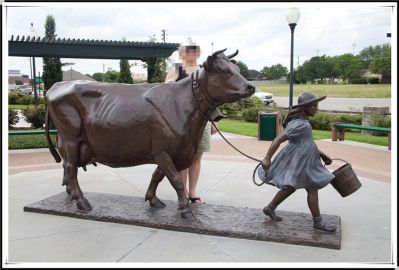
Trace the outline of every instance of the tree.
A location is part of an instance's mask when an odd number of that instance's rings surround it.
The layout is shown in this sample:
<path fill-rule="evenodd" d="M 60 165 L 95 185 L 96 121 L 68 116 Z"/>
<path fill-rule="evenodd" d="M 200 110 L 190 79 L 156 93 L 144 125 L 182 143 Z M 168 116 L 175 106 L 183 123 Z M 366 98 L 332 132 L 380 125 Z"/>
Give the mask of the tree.
<path fill-rule="evenodd" d="M 61 63 L 60 58 L 43 57 L 43 75 L 44 89 L 49 90 L 54 83 L 55 83 L 63 80 L 62 74 Z M 45 29 L 45 38 L 56 38 L 55 30 L 56 30 L 55 18 L 51 15 L 46 16 Z"/>
<path fill-rule="evenodd" d="M 143 68 L 147 68 L 147 81 L 150 83 L 160 82 L 164 82 L 166 77 L 166 59 L 161 57 L 157 58 L 152 57 L 150 58 L 145 58 L 141 61 L 145 62 L 145 64 L 143 64 Z M 150 37 L 148 42 L 152 42 L 154 43 L 156 42 L 156 38 L 154 37 Z"/>
<path fill-rule="evenodd" d="M 97 72 L 95 73 L 92 74 L 94 75 L 90 76 L 95 80 L 100 82 L 105 81 L 105 77 L 103 73 Z"/>
<path fill-rule="evenodd" d="M 340 55 L 335 58 L 335 67 L 338 71 L 340 75 L 340 77 L 344 80 L 357 77 L 360 75 L 360 70 L 364 68 L 364 63 L 360 57 L 359 55 L 355 56 L 351 53 L 347 53 L 347 54 Z"/>
<path fill-rule="evenodd" d="M 265 66 L 261 71 L 266 77 L 269 80 L 276 80 L 288 75 L 288 69 L 280 64 L 275 64 L 277 65 L 273 65 L 270 67 Z"/>
<path fill-rule="evenodd" d="M 240 73 L 244 78 L 248 80 L 250 77 L 249 69 L 248 68 L 246 64 L 241 61 L 237 61 L 236 64 L 240 69 Z"/>
<path fill-rule="evenodd" d="M 115 70 L 109 69 L 105 74 L 105 76 L 104 81 L 106 82 L 113 83 L 117 83 L 119 80 L 120 74 L 119 72 Z"/>
<path fill-rule="evenodd" d="M 130 70 L 130 66 L 127 59 L 121 59 L 120 62 L 120 76 L 118 81 L 121 83 L 124 83 L 133 84 L 133 79 Z"/>
<path fill-rule="evenodd" d="M 380 74 L 384 76 L 391 76 L 391 47 L 389 44 L 385 44 L 381 46 L 376 46 L 375 51 L 374 57 L 371 62 L 369 67 L 372 72 L 378 74 Z"/>

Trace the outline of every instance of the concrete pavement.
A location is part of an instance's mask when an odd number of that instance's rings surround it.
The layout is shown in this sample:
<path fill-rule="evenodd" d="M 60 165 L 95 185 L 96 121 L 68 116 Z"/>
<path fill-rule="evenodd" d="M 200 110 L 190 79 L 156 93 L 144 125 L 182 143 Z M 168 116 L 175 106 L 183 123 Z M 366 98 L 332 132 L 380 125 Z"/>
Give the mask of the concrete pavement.
<path fill-rule="evenodd" d="M 387 263 L 391 262 L 391 212 L 390 151 L 370 148 L 365 145 L 350 145 L 327 141 L 317 141 L 318 146 L 333 157 L 338 156 L 351 162 L 363 185 L 358 191 L 343 199 L 330 185 L 320 191 L 319 200 L 322 213 L 341 216 L 342 222 L 342 250 L 335 250 L 295 245 L 212 236 L 85 220 L 41 214 L 23 212 L 23 206 L 56 194 L 64 190 L 61 184 L 63 171 L 47 151 L 9 151 L 9 241 L 8 262 L 289 262 L 332 262 Z M 252 182 L 251 176 L 256 163 L 241 157 L 224 142 L 214 137 L 211 152 L 204 155 L 200 180 L 198 187 L 199 194 L 207 203 L 246 207 L 262 208 L 278 190 L 271 186 L 256 187 Z M 87 173 L 79 169 L 79 179 L 83 191 L 98 192 L 143 197 L 155 165 L 146 165 L 128 168 L 112 168 L 99 164 L 98 168 L 89 165 Z M 230 138 L 234 144 L 256 157 L 262 157 L 270 143 L 243 136 L 237 136 L 230 134 Z M 282 210 L 301 212 L 308 212 L 305 190 L 298 190 L 278 208 Z M 159 184 L 158 195 L 161 199 L 176 200 L 177 195 L 166 179 Z"/>

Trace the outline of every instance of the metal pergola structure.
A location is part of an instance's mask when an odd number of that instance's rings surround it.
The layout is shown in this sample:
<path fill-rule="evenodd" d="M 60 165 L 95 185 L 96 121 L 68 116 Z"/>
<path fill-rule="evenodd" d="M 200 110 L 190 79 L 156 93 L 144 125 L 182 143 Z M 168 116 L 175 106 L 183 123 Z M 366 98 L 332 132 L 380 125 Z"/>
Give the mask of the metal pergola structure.
<path fill-rule="evenodd" d="M 82 39 L 50 38 L 45 38 L 25 36 L 15 36 L 13 34 L 8 42 L 9 52 L 9 56 L 28 57 L 32 57 L 33 61 L 33 80 L 36 81 L 35 62 L 35 57 L 77 58 L 86 59 L 122 59 L 139 60 L 144 61 L 149 58 L 165 58 L 170 56 L 179 47 L 179 43 L 168 43 L 146 42 L 126 41 Z M 37 99 L 37 93 L 36 84 L 34 84 L 35 101 Z"/>
<path fill-rule="evenodd" d="M 46 57 L 69 58 L 98 59 L 121 59 L 142 60 L 146 58 L 152 58 L 169 57 L 179 47 L 179 43 L 165 43 L 147 42 L 125 41 L 101 40 L 53 38 L 27 37 L 12 36 L 8 42 L 9 50 L 9 56 L 34 57 Z"/>

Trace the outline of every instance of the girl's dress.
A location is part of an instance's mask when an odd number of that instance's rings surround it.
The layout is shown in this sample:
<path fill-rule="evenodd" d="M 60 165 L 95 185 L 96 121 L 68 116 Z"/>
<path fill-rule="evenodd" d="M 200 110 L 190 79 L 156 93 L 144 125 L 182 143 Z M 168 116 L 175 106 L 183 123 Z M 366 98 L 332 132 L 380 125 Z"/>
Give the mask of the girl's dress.
<path fill-rule="evenodd" d="M 312 127 L 306 118 L 302 116 L 298 116 L 290 121 L 284 131 L 288 138 L 289 142 L 277 155 L 272 162 L 270 167 L 266 174 L 261 165 L 258 170 L 258 174 L 261 179 L 268 184 L 273 185 L 281 189 L 284 189 L 290 186 L 296 189 L 305 188 L 312 190 L 317 190 L 323 188 L 333 180 L 335 176 L 326 169 L 321 162 L 320 154 L 312 136 Z"/>

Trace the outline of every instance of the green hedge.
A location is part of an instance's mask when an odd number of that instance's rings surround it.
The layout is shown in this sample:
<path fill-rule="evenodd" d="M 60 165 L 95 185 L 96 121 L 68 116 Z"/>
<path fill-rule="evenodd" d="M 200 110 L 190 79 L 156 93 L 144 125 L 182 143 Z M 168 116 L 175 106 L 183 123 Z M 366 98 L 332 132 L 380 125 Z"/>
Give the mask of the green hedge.
<path fill-rule="evenodd" d="M 238 100 L 238 101 L 231 103 L 226 103 L 220 106 L 219 108 L 222 113 L 226 116 L 235 116 L 240 112 L 241 112 L 246 109 L 264 107 L 264 105 L 263 101 L 259 98 L 255 96 L 252 96 L 247 98 Z"/>
<path fill-rule="evenodd" d="M 25 105 L 34 104 L 34 96 L 29 95 L 20 93 L 18 92 L 12 92 L 8 94 L 8 103 L 10 104 Z M 45 101 L 44 97 L 39 97 L 39 104 L 44 104 L 45 102 Z"/>
<path fill-rule="evenodd" d="M 27 149 L 44 148 L 48 148 L 48 145 L 44 134 L 39 134 L 37 135 L 16 135 L 8 136 L 9 141 L 8 148 L 8 149 L 12 150 L 13 149 Z M 54 145 L 55 145 L 55 139 L 56 135 L 50 135 Z"/>
<path fill-rule="evenodd" d="M 257 122 L 258 120 L 258 112 L 265 112 L 269 113 L 271 112 L 275 112 L 279 111 L 281 114 L 284 120 L 288 113 L 288 109 L 276 108 L 256 107 L 254 108 L 249 108 L 242 110 L 242 118 L 247 122 Z"/>
<path fill-rule="evenodd" d="M 377 77 L 371 77 L 369 78 L 356 78 L 350 79 L 350 83 L 353 84 L 379 84 L 380 82 L 379 78 Z"/>
<path fill-rule="evenodd" d="M 339 122 L 357 124 L 361 125 L 362 121 L 362 115 L 358 114 L 341 114 L 321 112 L 317 112 L 314 117 L 309 117 L 309 121 L 314 129 L 319 130 L 331 130 L 333 122 Z M 274 112 L 279 111 L 282 115 L 282 117 L 284 120 L 288 113 L 288 109 L 276 108 L 269 108 L 260 107 L 256 108 L 243 109 L 242 113 L 242 117 L 244 121 L 251 122 L 258 122 L 258 111 L 267 112 Z"/>

